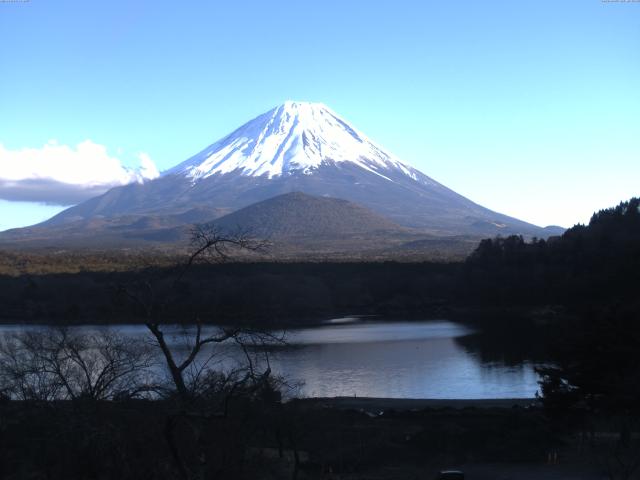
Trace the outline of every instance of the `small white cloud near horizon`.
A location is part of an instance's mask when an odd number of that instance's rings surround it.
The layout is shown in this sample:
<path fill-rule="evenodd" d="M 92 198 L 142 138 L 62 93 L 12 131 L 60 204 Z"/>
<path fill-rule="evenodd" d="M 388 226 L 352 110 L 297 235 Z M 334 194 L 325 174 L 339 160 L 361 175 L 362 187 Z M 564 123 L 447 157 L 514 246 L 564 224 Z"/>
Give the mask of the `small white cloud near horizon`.
<path fill-rule="evenodd" d="M 147 153 L 141 152 L 137 155 L 140 164 L 139 168 L 127 168 L 119 158 L 110 156 L 105 146 L 86 140 L 73 147 L 59 144 L 56 140 L 51 140 L 41 148 L 25 148 L 17 150 L 9 150 L 0 143 L 0 199 L 11 201 L 41 202 L 52 205 L 72 205 L 102 193 L 113 187 L 157 178 L 160 174 L 156 166 Z"/>
<path fill-rule="evenodd" d="M 161 175 L 155 164 L 147 153 L 141 151 L 138 155 L 140 162 L 139 172 L 143 180 L 156 178 Z"/>

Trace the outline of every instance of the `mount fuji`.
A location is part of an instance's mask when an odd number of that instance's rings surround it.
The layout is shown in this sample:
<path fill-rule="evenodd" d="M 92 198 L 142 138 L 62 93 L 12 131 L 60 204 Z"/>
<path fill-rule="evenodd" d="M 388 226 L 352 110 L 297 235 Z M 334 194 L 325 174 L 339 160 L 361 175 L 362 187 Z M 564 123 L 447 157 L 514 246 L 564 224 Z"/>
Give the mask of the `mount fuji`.
<path fill-rule="evenodd" d="M 515 234 L 544 237 L 557 233 L 556 229 L 545 229 L 482 207 L 434 180 L 382 148 L 322 103 L 287 102 L 255 118 L 185 161 L 166 171 L 157 179 L 114 188 L 101 195 L 66 210 L 37 226 L 22 230 L 24 234 L 75 226 L 85 228 L 89 225 L 130 225 L 149 224 L 148 217 L 161 227 L 210 221 L 253 204 L 281 195 L 297 192 L 313 196 L 346 200 L 366 208 L 399 226 L 434 236 L 483 236 Z"/>
<path fill-rule="evenodd" d="M 324 165 L 334 165 L 348 162 L 380 177 L 392 181 L 377 170 L 397 170 L 417 181 L 419 172 L 387 153 L 323 104 L 306 103 L 287 101 L 282 105 L 254 119 L 198 154 L 168 171 L 167 174 L 182 174 L 195 181 L 212 175 L 238 172 L 247 176 L 272 178 L 297 172 L 310 176 Z"/>

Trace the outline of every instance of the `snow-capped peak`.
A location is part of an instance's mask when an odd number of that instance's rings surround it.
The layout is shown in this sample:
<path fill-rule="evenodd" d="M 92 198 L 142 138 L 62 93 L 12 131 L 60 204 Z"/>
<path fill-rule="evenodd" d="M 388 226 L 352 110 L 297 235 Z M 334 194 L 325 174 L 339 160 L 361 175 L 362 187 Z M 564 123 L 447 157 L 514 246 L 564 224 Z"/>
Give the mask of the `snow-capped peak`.
<path fill-rule="evenodd" d="M 417 171 L 386 152 L 323 104 L 317 103 L 286 101 L 285 103 L 257 117 L 189 159 L 164 173 L 185 175 L 194 181 L 214 175 L 239 171 L 242 175 L 253 176 L 266 175 L 270 178 L 299 171 L 309 175 L 324 163 L 352 162 L 369 171 L 386 178 L 384 170 L 399 170 L 416 180 Z"/>

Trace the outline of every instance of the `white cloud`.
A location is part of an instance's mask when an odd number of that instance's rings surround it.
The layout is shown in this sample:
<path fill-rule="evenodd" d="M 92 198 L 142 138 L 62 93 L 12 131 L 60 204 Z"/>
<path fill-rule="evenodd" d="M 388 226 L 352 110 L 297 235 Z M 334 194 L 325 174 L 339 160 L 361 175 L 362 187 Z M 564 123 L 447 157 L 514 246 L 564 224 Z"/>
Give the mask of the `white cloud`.
<path fill-rule="evenodd" d="M 159 172 L 147 153 L 139 153 L 140 167 L 135 169 L 125 167 L 119 159 L 109 155 L 105 146 L 86 140 L 73 147 L 61 145 L 56 140 L 52 140 L 40 148 L 27 148 L 16 150 L 8 150 L 0 143 L 0 199 L 19 201 L 33 201 L 61 205 L 70 205 L 100 194 L 113 187 L 134 182 L 140 182 L 158 177 Z"/>
<path fill-rule="evenodd" d="M 155 164 L 147 153 L 142 152 L 137 155 L 140 161 L 140 167 L 139 172 L 142 177 L 142 180 L 146 179 L 150 179 L 157 178 L 160 174 Z"/>

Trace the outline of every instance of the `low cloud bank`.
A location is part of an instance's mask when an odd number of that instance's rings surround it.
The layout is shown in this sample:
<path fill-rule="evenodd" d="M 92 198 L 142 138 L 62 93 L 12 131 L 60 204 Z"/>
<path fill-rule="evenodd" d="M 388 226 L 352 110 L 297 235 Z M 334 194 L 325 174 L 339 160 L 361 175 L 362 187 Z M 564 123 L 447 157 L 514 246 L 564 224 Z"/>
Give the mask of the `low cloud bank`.
<path fill-rule="evenodd" d="M 139 153 L 140 166 L 134 169 L 125 167 L 119 159 L 109 155 L 105 146 L 87 140 L 74 147 L 58 144 L 54 140 L 39 148 L 26 148 L 18 150 L 8 150 L 0 143 L 0 199 L 12 201 L 24 201 L 39 202 L 54 205 L 71 205 L 103 193 L 113 187 L 135 182 L 141 182 L 158 177 L 159 173 L 154 163 L 146 153 Z"/>

